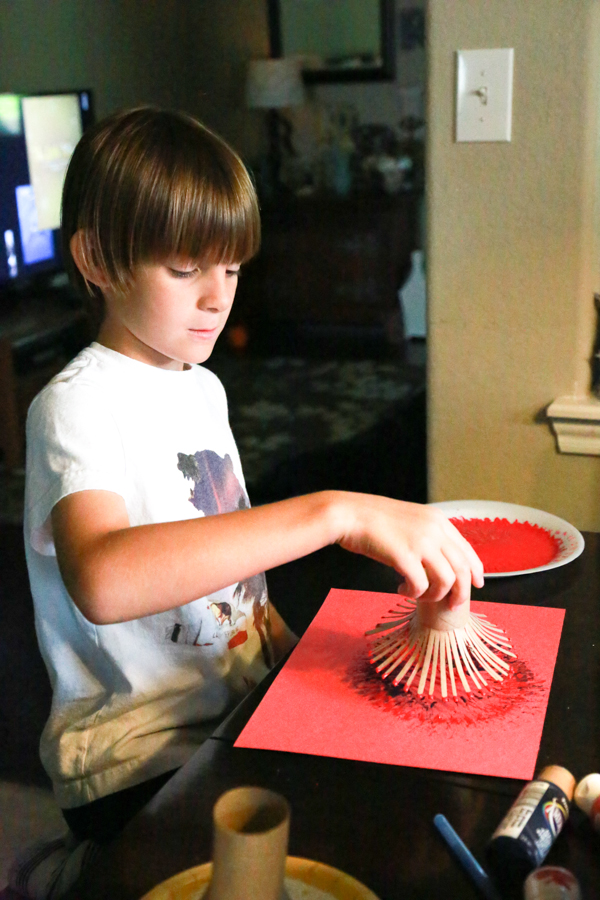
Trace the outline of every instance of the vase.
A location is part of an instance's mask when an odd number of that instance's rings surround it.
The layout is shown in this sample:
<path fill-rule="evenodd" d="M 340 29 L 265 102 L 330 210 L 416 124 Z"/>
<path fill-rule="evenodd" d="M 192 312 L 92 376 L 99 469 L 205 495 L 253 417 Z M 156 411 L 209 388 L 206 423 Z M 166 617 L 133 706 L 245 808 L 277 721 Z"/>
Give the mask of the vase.
<path fill-rule="evenodd" d="M 424 256 L 422 250 L 413 250 L 411 254 L 411 270 L 407 279 L 400 292 L 400 298 L 404 324 L 404 334 L 407 339 L 414 337 L 422 338 L 426 336 L 426 280 L 424 268 Z"/>

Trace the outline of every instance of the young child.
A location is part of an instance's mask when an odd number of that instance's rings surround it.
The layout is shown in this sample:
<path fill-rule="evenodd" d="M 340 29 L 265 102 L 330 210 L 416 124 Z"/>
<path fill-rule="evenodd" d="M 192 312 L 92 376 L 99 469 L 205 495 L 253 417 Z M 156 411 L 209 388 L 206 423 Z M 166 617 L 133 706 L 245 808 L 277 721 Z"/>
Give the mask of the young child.
<path fill-rule="evenodd" d="M 39 643 L 53 686 L 52 710 L 41 740 L 41 755 L 70 830 L 78 839 L 110 840 L 176 769 L 186 762 L 218 723 L 296 641 L 269 601 L 263 572 L 335 542 L 395 568 L 405 579 L 402 592 L 436 602 L 449 594 L 453 606 L 468 600 L 471 585 L 483 584 L 482 566 L 471 547 L 437 509 L 369 495 L 326 491 L 250 509 L 239 458 L 229 426 L 224 388 L 214 374 L 199 365 L 207 360 L 231 310 L 241 265 L 257 253 L 260 231 L 258 206 L 252 182 L 239 157 L 219 138 L 186 114 L 144 108 L 115 114 L 84 134 L 69 165 L 64 188 L 62 229 L 66 264 L 75 285 L 101 305 L 102 319 L 97 341 L 81 352 L 35 399 L 29 412 L 25 536 Z"/>

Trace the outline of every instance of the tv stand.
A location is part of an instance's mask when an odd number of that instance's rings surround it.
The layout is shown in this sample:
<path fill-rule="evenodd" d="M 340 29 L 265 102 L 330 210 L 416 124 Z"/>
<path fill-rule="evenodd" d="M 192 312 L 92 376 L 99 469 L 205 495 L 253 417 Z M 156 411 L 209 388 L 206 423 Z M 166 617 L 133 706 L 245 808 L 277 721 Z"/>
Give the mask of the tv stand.
<path fill-rule="evenodd" d="M 27 410 L 33 398 L 52 377 L 60 371 L 72 357 L 92 339 L 92 326 L 85 309 L 73 299 L 73 295 L 63 290 L 49 289 L 22 296 L 0 313 L 0 444 L 5 470 L 10 472 L 24 467 L 25 451 L 25 422 Z"/>

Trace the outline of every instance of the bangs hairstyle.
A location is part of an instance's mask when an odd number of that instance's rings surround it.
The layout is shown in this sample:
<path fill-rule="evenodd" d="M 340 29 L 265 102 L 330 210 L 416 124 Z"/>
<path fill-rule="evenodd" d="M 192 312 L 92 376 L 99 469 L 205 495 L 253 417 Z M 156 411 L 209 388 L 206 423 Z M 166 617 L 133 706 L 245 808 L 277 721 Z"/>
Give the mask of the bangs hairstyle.
<path fill-rule="evenodd" d="M 225 141 L 187 114 L 145 107 L 112 115 L 84 134 L 74 152 L 68 168 L 63 189 L 61 230 L 65 267 L 78 290 L 101 299 L 101 289 L 87 281 L 75 265 L 69 246 L 71 238 L 80 228 L 85 234 L 84 251 L 86 264 L 99 270 L 114 291 L 126 291 L 137 264 L 179 259 L 204 266 L 247 262 L 260 247 L 260 218 L 255 188 L 241 159 Z"/>

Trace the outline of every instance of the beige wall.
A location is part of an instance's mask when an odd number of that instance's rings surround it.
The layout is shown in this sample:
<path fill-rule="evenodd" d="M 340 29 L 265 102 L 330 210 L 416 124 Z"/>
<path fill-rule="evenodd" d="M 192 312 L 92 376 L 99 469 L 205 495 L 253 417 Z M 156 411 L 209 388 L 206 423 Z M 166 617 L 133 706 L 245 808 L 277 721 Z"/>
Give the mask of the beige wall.
<path fill-rule="evenodd" d="M 600 288 L 595 199 L 599 196 L 596 111 L 600 73 L 600 18 L 597 0 L 428 0 L 428 235 L 427 258 L 429 317 L 429 467 L 431 500 L 479 498 L 530 505 L 558 514 L 584 530 L 600 530 L 600 458 L 557 454 L 552 433 L 540 413 L 557 396 L 587 390 L 594 323 L 593 292 Z M 456 144 L 453 135 L 456 49 L 515 47 L 513 135 L 511 143 Z"/>
<path fill-rule="evenodd" d="M 268 55 L 266 0 L 102 0 L 98 3 L 87 0 L 22 0 L 0 3 L 0 91 L 27 92 L 85 87 L 94 89 L 98 118 L 117 109 L 147 103 L 184 109 L 199 116 L 248 154 L 252 154 L 261 136 L 262 121 L 258 113 L 244 109 L 243 87 L 246 62 L 253 56 Z"/>

